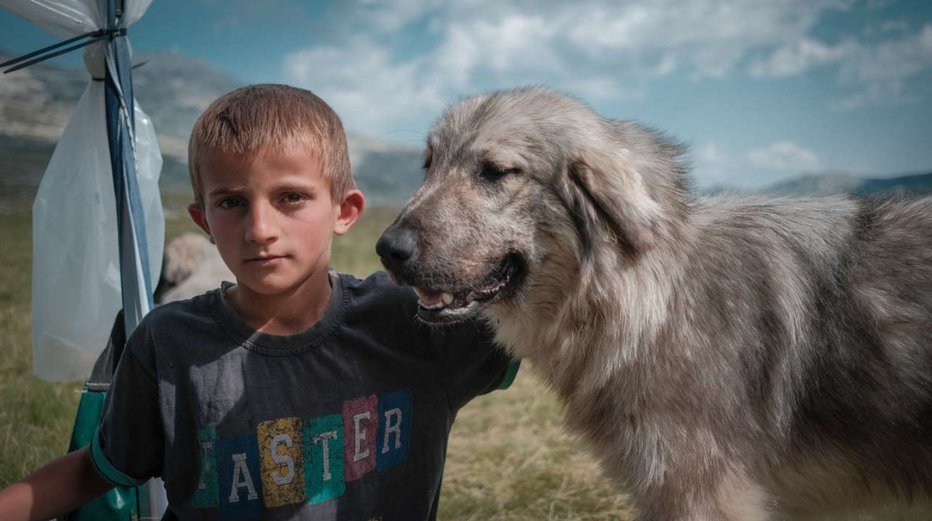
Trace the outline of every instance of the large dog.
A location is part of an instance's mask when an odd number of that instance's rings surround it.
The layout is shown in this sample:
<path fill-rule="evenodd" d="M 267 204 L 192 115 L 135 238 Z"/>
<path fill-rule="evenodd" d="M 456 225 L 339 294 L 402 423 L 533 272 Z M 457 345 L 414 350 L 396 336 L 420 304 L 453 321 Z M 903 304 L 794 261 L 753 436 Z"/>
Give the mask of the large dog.
<path fill-rule="evenodd" d="M 491 322 L 502 345 L 534 366 L 567 404 L 567 425 L 582 436 L 609 474 L 632 492 L 644 520 L 754 520 L 871 506 L 892 499 L 924 509 L 932 489 L 932 202 L 835 198 L 791 200 L 730 196 L 699 199 L 688 192 L 680 146 L 639 124 L 603 118 L 572 97 L 544 89 L 530 88 L 491 93 L 452 105 L 429 133 L 425 158 L 426 180 L 378 242 L 377 251 L 398 282 L 416 287 L 421 320 L 442 323 L 479 315 Z"/>

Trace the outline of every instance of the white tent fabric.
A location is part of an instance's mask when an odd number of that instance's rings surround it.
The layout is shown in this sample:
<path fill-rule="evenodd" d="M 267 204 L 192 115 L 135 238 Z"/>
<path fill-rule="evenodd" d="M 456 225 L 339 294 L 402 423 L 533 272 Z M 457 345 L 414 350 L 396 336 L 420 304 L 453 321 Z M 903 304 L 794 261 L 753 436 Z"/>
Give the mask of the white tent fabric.
<path fill-rule="evenodd" d="M 105 27 L 106 4 L 97 0 L 0 0 L 0 5 L 40 26 L 60 38 L 67 38 L 94 31 Z M 147 10 L 153 0 L 126 0 L 124 7 L 124 15 L 120 27 L 125 28 L 137 21 Z"/>
<path fill-rule="evenodd" d="M 89 79 L 89 83 L 58 143 L 40 185 L 33 208 L 33 238 L 32 321 L 34 372 L 45 380 L 87 379 L 96 359 L 105 346 L 116 314 L 123 307 L 116 204 L 104 104 L 104 82 Z M 164 237 L 164 221 L 158 189 L 158 180 L 162 161 L 151 119 L 135 104 L 135 160 L 148 252 L 149 266 L 149 286 L 154 288 L 160 270 Z M 34 22 L 60 37 L 72 37 L 106 27 L 106 0 L 0 0 L 0 5 Z M 105 42 L 85 48 L 85 61 L 92 78 L 102 78 L 105 65 Z M 124 29 L 143 15 L 152 0 L 125 0 L 124 13 L 119 26 Z M 144 301 L 140 306 L 144 313 L 149 308 Z M 141 271 L 137 254 L 136 272 Z"/>

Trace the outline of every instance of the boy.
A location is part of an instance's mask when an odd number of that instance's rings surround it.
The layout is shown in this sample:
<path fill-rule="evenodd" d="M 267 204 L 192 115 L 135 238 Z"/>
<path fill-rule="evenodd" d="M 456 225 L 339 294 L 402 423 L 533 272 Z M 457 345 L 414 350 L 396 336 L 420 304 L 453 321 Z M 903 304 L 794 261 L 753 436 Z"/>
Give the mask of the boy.
<path fill-rule="evenodd" d="M 239 89 L 216 100 L 196 121 L 189 144 L 189 168 L 195 196 L 189 215 L 208 235 L 237 280 L 205 295 L 154 309 L 131 336 L 115 376 L 102 420 L 90 448 L 68 454 L 0 493 L 0 519 L 45 519 L 70 510 L 116 485 L 133 486 L 155 475 L 164 478 L 170 504 L 166 519 L 435 520 L 447 438 L 457 410 L 473 397 L 510 382 L 513 372 L 506 354 L 491 345 L 488 332 L 476 323 L 437 331 L 415 321 L 415 297 L 379 273 L 363 281 L 329 271 L 331 236 L 347 233 L 364 208 L 364 196 L 354 188 L 341 121 L 328 105 L 308 91 L 280 85 L 258 85 Z"/>

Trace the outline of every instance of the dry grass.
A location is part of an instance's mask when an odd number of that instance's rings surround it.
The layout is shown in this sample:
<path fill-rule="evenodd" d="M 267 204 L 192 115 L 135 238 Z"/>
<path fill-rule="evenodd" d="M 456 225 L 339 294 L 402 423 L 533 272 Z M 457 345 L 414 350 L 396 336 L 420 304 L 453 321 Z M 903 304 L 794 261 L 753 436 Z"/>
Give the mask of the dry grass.
<path fill-rule="evenodd" d="M 441 507 L 442 518 L 469 521 L 492 520 L 586 520 L 599 521 L 631 519 L 633 511 L 628 501 L 603 477 L 593 459 L 578 449 L 573 439 L 560 426 L 563 410 L 551 392 L 540 383 L 529 367 L 523 367 L 511 388 L 477 398 L 462 409 L 453 430 L 448 453 Z"/>
<path fill-rule="evenodd" d="M 439 516 L 445 521 L 528 520 L 622 520 L 632 518 L 630 504 L 601 477 L 596 464 L 559 428 L 563 410 L 550 392 L 534 376 L 529 366 L 524 366 L 511 389 L 476 398 L 460 412 L 450 443 Z M 0 447 L 0 488 L 65 451 L 75 413 L 81 382 L 49 384 L 32 376 L 29 334 L 29 283 L 31 263 L 30 219 L 28 215 L 4 216 L 0 232 L 0 262 L 4 267 L 0 274 Z M 395 213 L 391 210 L 371 209 L 349 235 L 334 240 L 333 263 L 336 269 L 362 276 L 380 268 L 374 253 L 374 242 Z M 166 226 L 168 236 L 195 229 L 178 210 Z"/>

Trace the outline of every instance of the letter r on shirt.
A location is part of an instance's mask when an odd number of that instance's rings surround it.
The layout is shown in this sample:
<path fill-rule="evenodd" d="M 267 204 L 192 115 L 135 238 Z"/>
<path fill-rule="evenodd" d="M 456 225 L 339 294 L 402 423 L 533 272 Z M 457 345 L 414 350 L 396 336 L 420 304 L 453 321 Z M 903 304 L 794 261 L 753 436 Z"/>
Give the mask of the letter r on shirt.
<path fill-rule="evenodd" d="M 378 431 L 377 440 L 377 471 L 393 467 L 400 464 L 406 460 L 410 443 L 412 415 L 412 400 L 411 393 L 408 389 L 385 394 L 379 397 Z"/>

